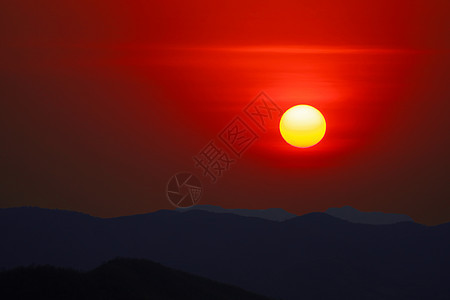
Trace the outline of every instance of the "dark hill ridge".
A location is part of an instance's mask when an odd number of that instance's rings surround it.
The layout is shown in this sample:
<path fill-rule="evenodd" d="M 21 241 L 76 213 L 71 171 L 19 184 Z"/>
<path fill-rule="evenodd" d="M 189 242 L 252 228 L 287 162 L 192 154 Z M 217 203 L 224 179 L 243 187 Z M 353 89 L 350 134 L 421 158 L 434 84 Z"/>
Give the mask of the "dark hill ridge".
<path fill-rule="evenodd" d="M 366 212 L 360 211 L 350 206 L 344 206 L 342 207 L 336 207 L 327 209 L 325 213 L 341 219 L 355 223 L 379 225 L 386 224 L 393 224 L 401 222 L 414 222 L 408 215 L 379 212 Z M 216 213 L 226 213 L 249 217 L 255 217 L 275 221 L 285 221 L 299 216 L 288 212 L 280 208 L 258 209 L 226 209 L 219 206 L 207 205 L 198 205 L 188 208 L 179 208 L 175 210 L 182 213 L 194 210 L 201 210 Z"/>
<path fill-rule="evenodd" d="M 8 300 L 65 299 L 78 299 L 89 300 L 108 299 L 112 300 L 117 299 L 137 300 L 144 299 L 167 300 L 185 300 L 189 299 L 202 300 L 209 300 L 213 299 L 222 300 L 269 300 L 269 298 L 257 295 L 236 287 L 219 283 L 208 279 L 175 270 L 147 260 L 139 259 L 115 259 L 87 272 L 82 272 L 69 269 L 57 268 L 50 266 L 40 266 L 22 267 L 8 271 L 0 272 L 0 287 L 1 299 Z"/>
<path fill-rule="evenodd" d="M 141 215 L 104 219 L 63 211 L 28 208 L 0 209 L 0 267 L 9 268 L 33 263 L 87 269 L 92 269 L 104 261 L 117 257 L 146 258 L 174 268 L 237 286 L 257 293 L 287 300 L 303 299 L 450 299 L 449 283 L 450 279 L 450 225 L 446 224 L 430 227 L 410 222 L 387 225 L 372 225 L 351 223 L 324 213 L 313 213 L 280 222 L 225 213 L 213 213 L 201 210 L 194 210 L 183 213 L 165 210 Z"/>
<path fill-rule="evenodd" d="M 362 212 L 350 206 L 345 206 L 338 208 L 329 208 L 324 212 L 335 217 L 343 219 L 351 222 L 378 225 L 389 224 L 393 224 L 403 222 L 413 222 L 413 219 L 407 215 L 391 213 L 375 212 Z"/>
<path fill-rule="evenodd" d="M 226 209 L 219 206 L 207 205 L 198 205 L 188 208 L 179 208 L 175 211 L 182 212 L 186 212 L 194 210 L 202 210 L 210 212 L 219 213 L 227 213 L 234 214 L 242 216 L 251 217 L 256 217 L 274 221 L 284 221 L 296 217 L 297 215 L 289 213 L 283 209 L 279 208 L 259 209 Z"/>

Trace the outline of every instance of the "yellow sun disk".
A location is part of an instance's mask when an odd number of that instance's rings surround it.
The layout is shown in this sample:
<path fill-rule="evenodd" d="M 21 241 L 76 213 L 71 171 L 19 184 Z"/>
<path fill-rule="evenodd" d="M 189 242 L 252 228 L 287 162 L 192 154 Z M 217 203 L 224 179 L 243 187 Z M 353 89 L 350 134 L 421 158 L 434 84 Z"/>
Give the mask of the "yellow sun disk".
<path fill-rule="evenodd" d="M 283 115 L 280 121 L 280 133 L 286 142 L 293 146 L 303 148 L 311 147 L 321 141 L 325 134 L 326 128 L 326 123 L 324 118 L 320 111 L 309 105 L 297 105 L 287 110 Z"/>

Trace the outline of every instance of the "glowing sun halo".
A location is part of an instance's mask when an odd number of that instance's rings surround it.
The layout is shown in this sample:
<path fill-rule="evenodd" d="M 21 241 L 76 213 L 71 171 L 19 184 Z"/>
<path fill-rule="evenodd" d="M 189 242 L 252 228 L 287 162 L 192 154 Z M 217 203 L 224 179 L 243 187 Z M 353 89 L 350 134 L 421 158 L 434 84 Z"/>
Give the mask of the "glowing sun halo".
<path fill-rule="evenodd" d="M 283 115 L 280 121 L 280 132 L 284 140 L 289 144 L 295 147 L 303 148 L 307 148 L 315 145 L 321 141 L 325 134 L 326 126 L 325 118 L 320 111 L 313 107 L 308 105 L 297 105 L 288 109 Z"/>

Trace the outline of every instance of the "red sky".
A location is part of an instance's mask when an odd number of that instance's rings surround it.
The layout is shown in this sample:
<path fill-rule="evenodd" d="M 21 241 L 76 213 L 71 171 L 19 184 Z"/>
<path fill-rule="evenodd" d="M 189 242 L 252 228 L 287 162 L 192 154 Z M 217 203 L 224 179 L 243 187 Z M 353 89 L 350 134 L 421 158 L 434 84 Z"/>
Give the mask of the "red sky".
<path fill-rule="evenodd" d="M 280 207 L 299 214 L 348 204 L 362 210 L 406 213 L 419 222 L 434 224 L 450 220 L 449 157 L 449 77 L 450 26 L 448 1 L 229 1 L 225 3 L 206 1 L 132 1 L 47 1 L 12 1 L 0 4 L 1 36 L 0 79 L 2 125 L 0 132 L 3 142 L 0 199 L 0 207 L 29 205 L 76 210 L 100 216 L 115 216 L 146 212 L 171 207 L 164 194 L 167 180 L 177 171 L 188 170 L 201 174 L 191 159 L 232 120 L 260 91 L 264 91 L 284 110 L 296 104 L 310 104 L 321 110 L 326 117 L 328 128 L 324 140 L 312 149 L 300 150 L 283 143 L 274 122 L 215 185 L 205 179 L 205 191 L 201 203 L 233 208 L 257 208 Z"/>

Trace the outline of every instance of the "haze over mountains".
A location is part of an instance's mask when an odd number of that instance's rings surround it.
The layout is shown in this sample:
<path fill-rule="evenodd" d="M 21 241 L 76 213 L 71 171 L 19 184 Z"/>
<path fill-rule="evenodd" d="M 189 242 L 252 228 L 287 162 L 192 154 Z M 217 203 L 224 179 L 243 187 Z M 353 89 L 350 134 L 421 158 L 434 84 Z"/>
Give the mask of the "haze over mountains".
<path fill-rule="evenodd" d="M 450 223 L 430 227 L 410 222 L 385 225 L 372 225 L 351 223 L 323 213 L 313 213 L 283 221 L 272 221 L 261 218 L 239 216 L 228 213 L 214 213 L 202 210 L 193 210 L 182 213 L 164 210 L 147 214 L 105 219 L 74 212 L 34 208 L 10 208 L 0 210 L 0 268 L 10 268 L 22 265 L 37 264 L 47 264 L 87 270 L 115 257 L 144 258 L 158 262 L 170 267 L 236 286 L 264 295 L 287 300 L 296 299 L 449 299 L 450 293 Z"/>

